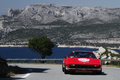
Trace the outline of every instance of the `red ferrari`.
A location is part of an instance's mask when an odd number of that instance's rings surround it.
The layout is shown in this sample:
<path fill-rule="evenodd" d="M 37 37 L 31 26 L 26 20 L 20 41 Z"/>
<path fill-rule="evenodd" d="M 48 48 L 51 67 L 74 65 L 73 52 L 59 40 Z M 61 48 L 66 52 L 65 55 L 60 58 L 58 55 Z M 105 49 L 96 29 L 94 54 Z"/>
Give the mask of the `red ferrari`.
<path fill-rule="evenodd" d="M 99 74 L 101 74 L 102 70 L 102 61 L 99 59 L 97 59 L 93 52 L 89 51 L 73 51 L 68 55 L 70 56 L 68 56 L 64 58 L 63 57 L 62 71 L 66 74 L 70 72 L 95 72 Z"/>

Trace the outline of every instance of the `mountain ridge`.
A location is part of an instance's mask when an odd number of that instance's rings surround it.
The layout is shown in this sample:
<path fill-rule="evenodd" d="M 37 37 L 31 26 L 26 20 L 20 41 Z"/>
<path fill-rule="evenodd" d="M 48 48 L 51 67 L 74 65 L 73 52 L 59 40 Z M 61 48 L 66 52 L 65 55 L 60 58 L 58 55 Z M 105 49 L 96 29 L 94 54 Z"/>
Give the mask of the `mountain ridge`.
<path fill-rule="evenodd" d="M 110 38 L 118 38 L 117 39 L 118 41 L 120 37 L 119 29 L 120 30 L 119 25 L 120 27 L 120 8 L 113 8 L 93 7 L 77 7 L 60 5 L 50 4 L 36 4 L 34 5 L 30 5 L 23 9 L 9 9 L 8 13 L 9 14 L 0 16 L 0 26 L 1 40 L 1 44 L 2 42 L 27 41 L 32 38 L 37 37 L 45 36 L 49 37 L 52 41 L 56 43 L 67 44 L 74 44 L 79 45 L 83 44 L 83 43 L 87 45 L 90 44 L 95 45 L 99 43 L 98 39 L 99 40 L 106 40 Z M 114 41 L 116 40 L 114 39 L 112 40 Z M 120 44 L 119 41 L 118 44 Z M 31 33 L 32 31 L 32 35 Z"/>

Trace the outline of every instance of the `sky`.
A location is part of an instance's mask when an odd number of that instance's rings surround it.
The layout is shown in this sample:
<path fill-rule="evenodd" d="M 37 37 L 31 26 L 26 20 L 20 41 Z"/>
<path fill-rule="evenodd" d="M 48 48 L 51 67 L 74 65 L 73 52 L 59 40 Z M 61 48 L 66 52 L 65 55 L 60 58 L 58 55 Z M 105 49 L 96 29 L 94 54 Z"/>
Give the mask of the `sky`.
<path fill-rule="evenodd" d="M 7 12 L 9 9 L 10 8 L 16 9 L 20 9 L 24 8 L 29 5 L 41 3 L 45 3 L 56 4 L 60 5 L 73 6 L 84 6 L 91 7 L 95 7 L 99 6 L 107 8 L 120 8 L 120 0 L 0 0 L 0 15 L 7 14 Z"/>

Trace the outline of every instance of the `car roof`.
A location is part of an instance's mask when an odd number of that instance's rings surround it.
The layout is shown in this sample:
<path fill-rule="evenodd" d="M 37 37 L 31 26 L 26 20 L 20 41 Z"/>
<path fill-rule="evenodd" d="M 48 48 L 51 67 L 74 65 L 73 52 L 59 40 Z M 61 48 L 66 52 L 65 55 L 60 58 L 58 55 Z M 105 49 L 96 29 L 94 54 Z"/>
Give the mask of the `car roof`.
<path fill-rule="evenodd" d="M 76 50 L 78 51 L 71 51 L 74 52 L 83 52 L 94 53 L 91 51 L 82 51 Z"/>

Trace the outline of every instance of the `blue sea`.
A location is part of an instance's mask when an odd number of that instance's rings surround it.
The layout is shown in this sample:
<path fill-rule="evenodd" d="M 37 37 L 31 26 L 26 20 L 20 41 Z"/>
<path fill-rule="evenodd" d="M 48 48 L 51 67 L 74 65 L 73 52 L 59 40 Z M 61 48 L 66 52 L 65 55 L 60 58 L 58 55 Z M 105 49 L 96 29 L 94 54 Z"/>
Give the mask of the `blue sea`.
<path fill-rule="evenodd" d="M 41 59 L 41 57 L 39 53 L 33 52 L 28 48 L 26 47 L 0 47 L 0 57 L 1 57 L 5 59 L 17 59 L 15 58 L 24 59 Z M 63 48 L 55 46 L 52 50 L 53 52 L 54 53 L 50 56 L 46 56 L 46 59 L 60 59 L 64 58 L 64 57 L 69 55 L 71 51 L 77 50 L 86 51 L 96 51 L 99 49 L 87 48 Z M 116 50 L 119 52 L 120 52 L 120 50 Z"/>

